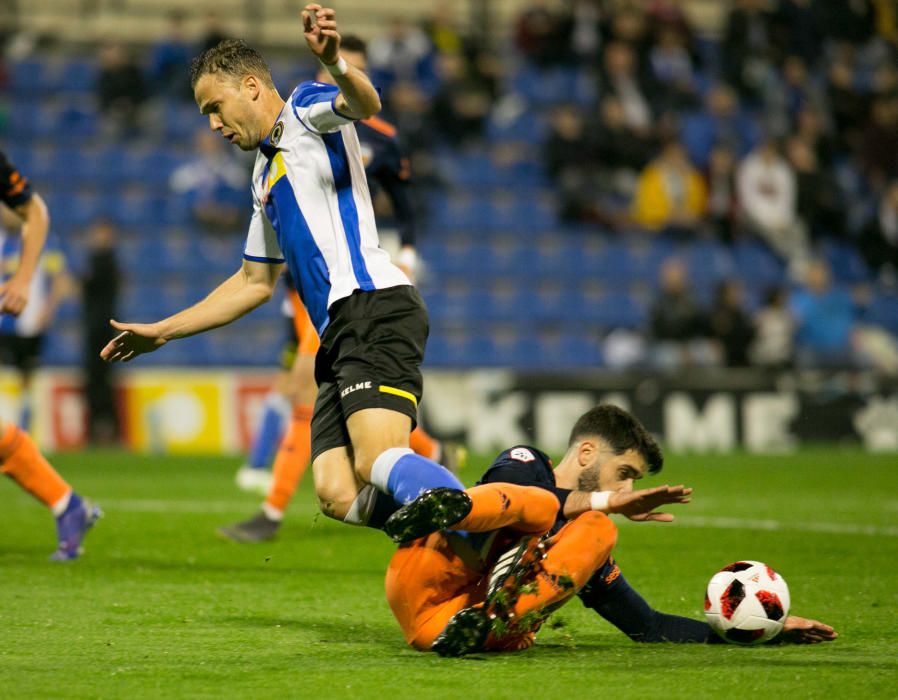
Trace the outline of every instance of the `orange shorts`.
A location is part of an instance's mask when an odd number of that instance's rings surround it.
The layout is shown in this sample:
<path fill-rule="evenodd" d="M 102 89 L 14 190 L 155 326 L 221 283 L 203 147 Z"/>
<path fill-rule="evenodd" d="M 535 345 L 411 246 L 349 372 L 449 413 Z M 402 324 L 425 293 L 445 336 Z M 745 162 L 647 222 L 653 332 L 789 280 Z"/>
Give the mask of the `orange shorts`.
<path fill-rule="evenodd" d="M 400 546 L 389 563 L 385 583 L 387 599 L 408 643 L 418 650 L 429 650 L 433 642 L 454 614 L 485 599 L 486 576 L 476 563 L 466 564 L 453 547 L 453 542 L 458 543 L 458 537 L 439 532 Z"/>
<path fill-rule="evenodd" d="M 417 650 L 428 650 L 454 614 L 465 608 L 484 602 L 490 563 L 482 564 L 461 538 L 451 533 L 436 533 L 401 546 L 390 561 L 386 576 L 386 593 L 389 604 L 409 644 Z M 552 585 L 540 586 L 539 592 L 528 597 L 536 597 L 536 609 L 552 609 L 574 595 L 609 557 L 616 540 L 616 529 L 608 517 L 598 512 L 587 512 L 569 522 L 547 542 L 549 554 L 543 565 L 550 575 L 543 577 Z M 523 649 L 530 646 L 541 623 L 537 622 L 533 627 L 496 640 L 491 637 L 486 648 L 496 651 Z M 507 541 L 491 549 L 501 552 L 519 538 L 521 533 L 500 532 L 499 537 L 506 537 Z M 567 576 L 574 585 L 567 590 L 559 590 L 551 574 Z"/>

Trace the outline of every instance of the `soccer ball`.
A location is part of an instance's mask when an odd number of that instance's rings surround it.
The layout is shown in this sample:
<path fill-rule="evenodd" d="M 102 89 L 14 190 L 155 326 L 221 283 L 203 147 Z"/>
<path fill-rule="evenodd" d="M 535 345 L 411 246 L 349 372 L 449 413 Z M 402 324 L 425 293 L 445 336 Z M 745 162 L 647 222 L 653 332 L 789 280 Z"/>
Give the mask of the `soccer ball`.
<path fill-rule="evenodd" d="M 781 632 L 790 607 L 790 594 L 785 580 L 770 567 L 763 563 L 755 561 L 737 561 L 725 567 L 712 577 L 707 587 L 704 604 L 705 615 L 712 629 L 727 642 L 745 645 L 760 644 L 773 638 Z"/>

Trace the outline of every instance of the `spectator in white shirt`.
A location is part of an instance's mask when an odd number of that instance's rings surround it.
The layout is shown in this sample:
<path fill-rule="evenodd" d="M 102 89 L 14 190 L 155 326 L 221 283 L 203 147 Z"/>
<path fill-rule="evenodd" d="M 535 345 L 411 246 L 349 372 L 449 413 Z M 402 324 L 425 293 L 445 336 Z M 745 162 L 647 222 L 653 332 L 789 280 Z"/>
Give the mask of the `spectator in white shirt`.
<path fill-rule="evenodd" d="M 806 227 L 799 217 L 797 209 L 797 190 L 795 174 L 788 162 L 781 155 L 774 139 L 766 139 L 741 162 L 736 173 L 738 199 L 744 222 L 752 232 L 757 234 L 779 255 L 789 264 L 790 272 L 798 276 L 806 266 L 809 255 Z"/>

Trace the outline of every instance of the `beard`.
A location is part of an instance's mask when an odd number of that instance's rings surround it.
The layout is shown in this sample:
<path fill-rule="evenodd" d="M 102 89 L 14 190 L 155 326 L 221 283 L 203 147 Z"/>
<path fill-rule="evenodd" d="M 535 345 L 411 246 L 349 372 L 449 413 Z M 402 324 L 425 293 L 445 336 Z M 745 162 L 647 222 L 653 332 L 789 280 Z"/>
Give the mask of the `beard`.
<path fill-rule="evenodd" d="M 578 490 L 585 491 L 600 491 L 600 469 L 597 465 L 581 472 L 578 478 Z"/>

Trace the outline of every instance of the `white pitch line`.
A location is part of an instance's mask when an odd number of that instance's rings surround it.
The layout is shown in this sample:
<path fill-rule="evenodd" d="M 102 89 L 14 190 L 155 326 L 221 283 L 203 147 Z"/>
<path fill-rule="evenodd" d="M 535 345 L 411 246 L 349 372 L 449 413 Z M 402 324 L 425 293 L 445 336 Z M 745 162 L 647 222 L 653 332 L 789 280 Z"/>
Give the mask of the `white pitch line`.
<path fill-rule="evenodd" d="M 674 524 L 683 527 L 692 527 L 776 531 L 792 531 L 831 534 L 898 537 L 898 527 L 880 526 L 841 522 L 821 522 L 762 520 L 740 518 L 678 515 Z M 253 503 L 243 500 L 219 501 L 188 500 L 133 499 L 116 499 L 101 502 L 101 506 L 110 511 L 118 511 L 150 513 L 226 513 L 244 510 Z"/>
<path fill-rule="evenodd" d="M 678 516 L 675 523 L 682 527 L 698 527 L 728 529 L 739 529 L 777 531 L 792 531 L 831 534 L 858 535 L 898 537 L 898 527 L 866 525 L 856 523 L 759 520 L 725 517 Z"/>
<path fill-rule="evenodd" d="M 252 506 L 252 502 L 236 500 L 228 501 L 180 500 L 133 499 L 100 500 L 100 507 L 109 511 L 121 511 L 141 513 L 224 513 L 236 511 L 242 511 Z"/>

